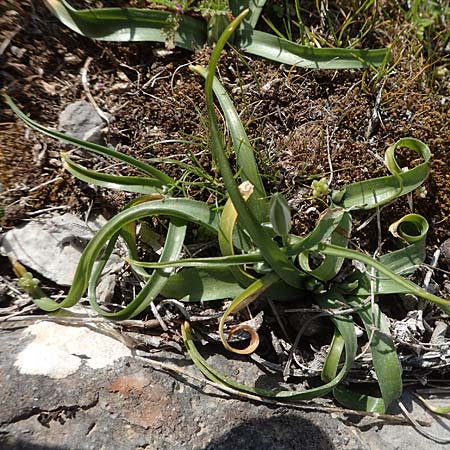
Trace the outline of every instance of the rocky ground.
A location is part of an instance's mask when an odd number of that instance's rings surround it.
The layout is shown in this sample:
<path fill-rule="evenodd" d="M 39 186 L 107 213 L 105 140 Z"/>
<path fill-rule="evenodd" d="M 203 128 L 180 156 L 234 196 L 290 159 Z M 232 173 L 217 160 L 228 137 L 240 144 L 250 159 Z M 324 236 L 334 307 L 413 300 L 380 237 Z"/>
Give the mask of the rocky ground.
<path fill-rule="evenodd" d="M 340 412 L 325 412 L 330 402 L 293 407 L 269 405 L 233 398 L 205 383 L 191 362 L 176 352 L 159 351 L 151 353 L 132 352 L 105 327 L 68 326 L 44 321 L 29 326 L 12 324 L 0 334 L 1 361 L 0 366 L 2 406 L 0 416 L 0 448 L 7 450 L 96 450 L 114 448 L 125 450 L 233 450 L 237 448 L 248 450 L 272 449 L 283 450 L 403 450 L 409 448 L 437 450 L 447 448 L 420 435 L 400 418 L 402 423 L 392 424 L 390 420 L 354 416 Z M 218 354 L 214 351 L 207 360 L 221 371 L 239 376 L 242 381 L 250 383 L 268 376 L 253 364 Z M 406 395 L 403 399 L 416 418 L 433 425 L 425 429 L 441 437 L 448 435 L 448 424 L 433 419 Z"/>

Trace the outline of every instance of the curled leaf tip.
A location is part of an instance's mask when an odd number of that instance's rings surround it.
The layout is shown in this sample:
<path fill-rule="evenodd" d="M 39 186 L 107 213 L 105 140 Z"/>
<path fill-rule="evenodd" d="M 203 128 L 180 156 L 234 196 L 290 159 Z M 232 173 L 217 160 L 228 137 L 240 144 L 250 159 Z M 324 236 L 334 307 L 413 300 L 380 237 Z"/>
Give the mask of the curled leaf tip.
<path fill-rule="evenodd" d="M 229 330 L 227 339 L 225 347 L 234 353 L 239 354 L 250 354 L 254 352 L 259 345 L 259 336 L 255 329 L 250 326 L 246 324 L 242 324 L 235 326 Z M 239 349 L 232 346 L 229 343 L 233 335 L 240 331 L 244 331 L 248 333 L 250 337 L 250 342 L 248 346 L 243 349 Z"/>

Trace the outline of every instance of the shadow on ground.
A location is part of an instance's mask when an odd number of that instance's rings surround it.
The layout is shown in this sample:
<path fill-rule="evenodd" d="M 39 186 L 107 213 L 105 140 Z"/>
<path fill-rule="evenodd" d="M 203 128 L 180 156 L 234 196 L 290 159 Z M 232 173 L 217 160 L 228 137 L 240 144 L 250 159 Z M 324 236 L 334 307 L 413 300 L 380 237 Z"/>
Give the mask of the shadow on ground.
<path fill-rule="evenodd" d="M 300 449 L 305 450 L 333 450 L 336 448 L 323 430 L 308 420 L 297 417 L 293 415 L 287 415 L 285 416 L 277 416 L 270 419 L 256 419 L 241 423 L 219 438 L 212 441 L 205 447 L 200 450 L 269 450 L 296 450 Z"/>
<path fill-rule="evenodd" d="M 2 440 L 0 437 L 0 449 L 3 450 L 69 450 L 67 447 L 63 446 L 55 445 L 57 446 L 49 445 L 42 445 L 30 443 L 22 440 L 10 439 Z M 78 449 L 72 448 L 70 450 L 77 450 Z"/>

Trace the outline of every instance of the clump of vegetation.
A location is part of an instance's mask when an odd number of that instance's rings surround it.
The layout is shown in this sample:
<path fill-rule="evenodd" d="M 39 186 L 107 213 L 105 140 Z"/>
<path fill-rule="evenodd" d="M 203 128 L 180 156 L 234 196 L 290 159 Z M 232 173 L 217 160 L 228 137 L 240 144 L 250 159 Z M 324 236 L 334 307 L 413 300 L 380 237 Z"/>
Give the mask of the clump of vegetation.
<path fill-rule="evenodd" d="M 255 28 L 266 1 L 206 0 L 196 2 L 190 1 L 179 2 L 164 0 L 152 3 L 162 4 L 167 10 L 147 8 L 142 9 L 132 8 L 110 8 L 86 10 L 75 10 L 64 0 L 44 0 L 44 2 L 60 21 L 74 31 L 84 36 L 104 41 L 129 42 L 166 42 L 169 48 L 176 46 L 192 51 L 203 47 L 206 42 L 214 44 L 232 18 L 248 7 L 249 13 L 247 19 L 243 21 L 234 37 L 233 44 L 251 54 L 278 62 L 307 68 L 324 69 L 336 69 L 370 67 L 376 67 L 386 62 L 390 58 L 388 49 L 363 50 L 352 48 L 317 48 L 310 45 L 302 45 L 285 38 L 256 30 Z M 195 11 L 207 20 L 203 21 L 188 14 Z"/>
<path fill-rule="evenodd" d="M 253 148 L 230 98 L 215 75 L 220 53 L 229 38 L 249 12 L 244 11 L 226 28 L 217 42 L 207 69 L 196 65 L 191 69 L 205 78 L 205 91 L 211 152 L 229 198 L 225 204 L 212 208 L 206 203 L 182 197 L 181 181 L 173 179 L 149 164 L 106 147 L 78 140 L 47 128 L 30 119 L 7 97 L 7 103 L 26 124 L 45 134 L 97 154 L 124 162 L 140 172 L 140 176 L 115 176 L 86 169 L 63 154 L 64 167 L 76 177 L 91 184 L 141 194 L 102 228 L 89 243 L 82 256 L 70 292 L 61 303 L 35 294 L 34 302 L 43 310 L 53 312 L 75 305 L 87 291 L 91 308 L 104 317 L 117 320 L 134 317 L 142 312 L 160 295 L 188 302 L 205 302 L 233 298 L 219 322 L 219 333 L 224 347 L 233 353 L 248 354 L 257 348 L 259 340 L 257 331 L 246 323 L 229 328 L 227 320 L 260 297 L 281 301 L 287 298 L 308 299 L 320 307 L 320 314 L 329 318 L 334 331 L 321 376 L 322 386 L 300 391 L 263 389 L 244 385 L 228 378 L 209 365 L 197 349 L 191 323 L 183 322 L 182 333 L 187 351 L 200 370 L 211 380 L 234 390 L 285 400 L 306 400 L 332 393 L 341 404 L 352 408 L 383 413 L 402 392 L 401 367 L 389 328 L 388 319 L 375 300 L 376 296 L 410 293 L 439 307 L 446 315 L 450 315 L 450 302 L 430 293 L 413 283 L 409 278 L 425 259 L 425 242 L 428 226 L 426 219 L 418 214 L 408 214 L 390 226 L 390 231 L 399 241 L 400 249 L 373 257 L 348 247 L 352 231 L 352 215 L 354 211 L 375 209 L 420 188 L 428 176 L 431 154 L 427 145 L 414 138 L 403 138 L 386 149 L 385 163 L 390 175 L 351 184 L 331 193 L 327 210 L 322 213 L 314 229 L 304 237 L 291 234 L 291 217 L 288 204 L 279 192 L 267 194 L 255 161 Z M 101 272 L 120 236 L 127 244 L 130 265 L 145 286 L 125 307 L 115 310 L 99 304 L 96 297 L 96 288 Z M 143 218 L 165 216 L 170 222 L 159 262 L 140 261 L 136 226 Z M 345 379 L 354 364 L 358 346 L 355 321 L 364 325 L 378 388 L 362 392 L 356 389 Z M 188 224 L 193 224 L 215 237 L 220 255 L 183 259 L 182 251 Z M 216 117 L 214 94 L 218 101 L 227 125 L 236 162 L 236 170 L 231 167 L 223 136 Z M 423 160 L 412 168 L 401 168 L 396 159 L 396 151 L 404 147 Z M 250 341 L 246 348 L 235 348 L 230 338 L 239 331 L 248 333 Z M 328 196 L 327 180 L 320 180 L 313 187 L 316 196 Z M 24 275 L 22 287 L 35 287 L 31 275 Z"/>

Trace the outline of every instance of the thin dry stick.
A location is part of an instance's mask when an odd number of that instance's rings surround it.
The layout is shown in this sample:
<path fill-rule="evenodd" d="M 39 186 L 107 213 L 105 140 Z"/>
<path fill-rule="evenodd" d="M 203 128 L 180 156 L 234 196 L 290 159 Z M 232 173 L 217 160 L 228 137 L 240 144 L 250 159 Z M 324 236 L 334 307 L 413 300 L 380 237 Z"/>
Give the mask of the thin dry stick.
<path fill-rule="evenodd" d="M 0 45 L 0 56 L 2 56 L 5 51 L 8 47 L 12 40 L 16 35 L 22 28 L 19 25 L 18 27 L 9 33 L 8 34 Z"/>
<path fill-rule="evenodd" d="M 334 173 L 331 155 L 330 142 L 329 128 L 327 124 L 326 129 L 326 139 L 327 157 L 330 173 L 328 181 L 328 186 L 331 186 L 332 180 L 333 182 Z M 335 130 L 334 130 L 331 137 L 333 137 L 334 133 Z"/>
<path fill-rule="evenodd" d="M 106 323 L 121 328 L 131 328 L 150 329 L 159 328 L 160 324 L 158 320 L 152 319 L 144 321 L 140 320 L 123 320 L 119 323 L 113 322 L 101 317 L 72 317 L 40 315 L 12 315 L 4 317 L 0 317 L 0 322 L 5 322 L 9 323 L 14 322 L 31 322 L 43 320 L 58 323 L 70 325 L 83 325 L 87 323 L 98 323 L 102 324 Z M 26 308 L 19 313 L 27 312 Z"/>
<path fill-rule="evenodd" d="M 99 107 L 95 100 L 90 91 L 89 85 L 88 76 L 89 67 L 92 61 L 92 57 L 88 57 L 80 71 L 81 78 L 81 82 L 86 95 L 88 99 L 92 105 L 95 109 L 98 115 L 109 125 L 110 123 L 110 119 L 108 115 Z"/>
<path fill-rule="evenodd" d="M 168 327 L 162 318 L 153 301 L 152 303 L 151 301 L 150 306 L 152 311 L 155 317 L 158 321 L 161 327 L 165 332 L 168 331 Z"/>
<path fill-rule="evenodd" d="M 431 261 L 429 266 L 428 267 L 426 274 L 424 278 L 423 285 L 424 289 L 428 291 L 432 276 L 439 260 L 440 254 L 441 253 L 440 249 L 437 249 L 434 253 Z"/>
<path fill-rule="evenodd" d="M 354 313 L 366 307 L 370 301 L 370 298 L 369 298 L 363 302 L 357 307 L 341 309 L 337 309 L 331 310 L 332 309 L 310 308 L 293 308 L 283 310 L 285 313 L 300 312 L 313 312 L 317 313 L 322 312 L 326 313 L 331 316 L 338 315 L 346 315 Z"/>
<path fill-rule="evenodd" d="M 286 329 L 283 323 L 276 307 L 272 299 L 271 300 L 269 297 L 268 302 L 273 312 L 279 326 L 284 335 L 285 339 L 289 342 L 290 342 L 290 339 Z"/>
<path fill-rule="evenodd" d="M 70 209 L 70 206 L 68 205 L 63 205 L 59 206 L 54 206 L 46 208 L 41 209 L 36 211 L 27 212 L 27 215 L 33 217 L 42 214 L 57 210 L 65 210 Z"/>
<path fill-rule="evenodd" d="M 374 105 L 369 122 L 365 135 L 365 139 L 370 139 L 374 133 L 379 123 L 382 121 L 379 110 L 381 102 L 383 88 L 386 80 L 384 79 L 377 94 Z"/>
<path fill-rule="evenodd" d="M 62 180 L 62 177 L 59 177 L 59 176 L 52 179 L 38 185 L 34 187 L 29 190 L 29 193 L 33 192 L 41 188 L 42 187 L 46 186 L 52 183 Z"/>
<path fill-rule="evenodd" d="M 37 309 L 37 308 L 34 304 L 26 307 L 19 311 L 17 311 L 7 316 L 1 317 L 0 318 L 0 322 L 3 322 L 15 320 L 17 316 L 18 316 L 24 313 L 25 312 L 29 312 Z M 30 316 L 28 317 L 32 317 L 34 316 Z"/>

